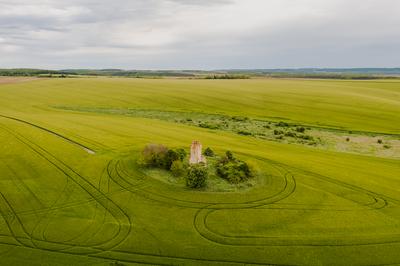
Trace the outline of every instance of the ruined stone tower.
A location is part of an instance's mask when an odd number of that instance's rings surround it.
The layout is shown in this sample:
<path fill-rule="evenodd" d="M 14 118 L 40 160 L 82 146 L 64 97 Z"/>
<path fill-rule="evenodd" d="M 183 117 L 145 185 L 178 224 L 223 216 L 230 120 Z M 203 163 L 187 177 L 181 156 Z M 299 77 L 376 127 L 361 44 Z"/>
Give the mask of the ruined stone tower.
<path fill-rule="evenodd" d="M 206 163 L 206 159 L 202 154 L 202 144 L 198 141 L 193 141 L 191 145 L 190 154 L 190 158 L 189 163 L 192 164 L 202 163 Z"/>

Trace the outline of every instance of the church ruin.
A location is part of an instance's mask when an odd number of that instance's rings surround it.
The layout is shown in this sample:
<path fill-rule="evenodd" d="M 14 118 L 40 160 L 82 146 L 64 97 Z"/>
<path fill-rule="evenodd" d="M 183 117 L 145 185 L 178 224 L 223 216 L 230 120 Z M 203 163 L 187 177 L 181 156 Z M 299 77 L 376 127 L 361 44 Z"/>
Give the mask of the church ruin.
<path fill-rule="evenodd" d="M 202 151 L 202 144 L 198 141 L 193 141 L 191 145 L 190 153 L 190 157 L 189 162 L 191 164 L 206 163 L 206 158 L 203 156 Z"/>

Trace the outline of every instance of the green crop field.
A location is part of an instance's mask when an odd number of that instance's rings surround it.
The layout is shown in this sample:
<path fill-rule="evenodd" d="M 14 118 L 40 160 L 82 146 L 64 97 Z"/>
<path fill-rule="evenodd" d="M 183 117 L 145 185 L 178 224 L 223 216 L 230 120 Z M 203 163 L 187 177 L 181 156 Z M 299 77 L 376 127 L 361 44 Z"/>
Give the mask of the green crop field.
<path fill-rule="evenodd" d="M 333 80 L 267 79 L 227 80 L 87 78 L 49 79 L 0 81 L 0 265 L 127 265 L 144 264 L 167 265 L 384 265 L 400 264 L 400 80 L 349 81 Z M 223 191 L 194 190 L 163 180 L 164 173 L 148 172 L 137 164 L 142 148 L 149 143 L 159 143 L 174 148 L 185 148 L 188 152 L 192 140 L 200 140 L 204 147 L 211 147 L 219 155 L 230 149 L 240 158 L 252 161 L 258 168 L 258 180 L 244 189 L 240 188 Z M 303 126 L 315 141 L 297 141 L 289 134 L 290 128 L 279 129 L 280 121 L 294 127 Z M 376 138 L 382 138 L 383 144 L 376 144 Z M 274 139 L 274 129 L 280 137 Z M 244 135 L 242 126 L 250 133 Z"/>

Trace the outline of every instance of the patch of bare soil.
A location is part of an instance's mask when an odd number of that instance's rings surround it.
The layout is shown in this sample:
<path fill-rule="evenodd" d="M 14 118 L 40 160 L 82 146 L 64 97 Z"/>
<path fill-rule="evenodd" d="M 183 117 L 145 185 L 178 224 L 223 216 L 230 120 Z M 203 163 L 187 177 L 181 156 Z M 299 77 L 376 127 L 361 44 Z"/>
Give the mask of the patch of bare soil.
<path fill-rule="evenodd" d="M 17 83 L 26 82 L 34 80 L 35 80 L 39 79 L 35 77 L 1 77 L 0 75 L 0 85 L 4 84 L 8 84 Z"/>

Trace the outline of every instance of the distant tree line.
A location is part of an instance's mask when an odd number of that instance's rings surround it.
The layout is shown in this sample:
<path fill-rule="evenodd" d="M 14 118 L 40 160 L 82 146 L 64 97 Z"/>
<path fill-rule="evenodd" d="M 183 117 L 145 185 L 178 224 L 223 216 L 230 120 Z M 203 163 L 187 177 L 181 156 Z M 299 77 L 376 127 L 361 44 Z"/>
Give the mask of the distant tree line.
<path fill-rule="evenodd" d="M 32 69 L 31 69 L 0 69 L 0 76 L 9 76 L 28 77 L 44 75 L 62 75 L 66 73 L 59 71 L 48 70 Z"/>
<path fill-rule="evenodd" d="M 400 76 L 391 76 L 381 75 L 363 74 L 337 73 L 283 73 L 269 73 L 271 74 L 266 74 L 267 77 L 278 78 L 293 78 L 316 79 L 331 79 L 354 80 L 366 80 L 387 79 L 395 79 L 400 78 Z"/>
<path fill-rule="evenodd" d="M 215 74 L 213 75 L 208 75 L 203 78 L 208 79 L 248 79 L 251 77 L 247 75 L 231 74 L 223 74 L 221 75 Z"/>
<path fill-rule="evenodd" d="M 303 72 L 284 70 L 280 72 L 277 70 L 252 70 L 242 70 L 229 71 L 222 73 L 217 71 L 185 70 L 133 70 L 111 69 L 75 69 L 53 70 L 39 69 L 19 68 L 13 69 L 0 69 L 0 76 L 35 77 L 52 77 L 83 76 L 106 76 L 115 77 L 138 78 L 157 78 L 168 77 L 210 79 L 221 79 L 225 80 L 232 79 L 248 79 L 254 77 L 263 78 L 267 77 L 274 78 L 295 78 L 318 79 L 336 79 L 359 80 L 390 79 L 398 79 L 400 76 L 394 69 L 392 72 L 382 72 L 382 74 L 369 72 L 362 73 L 342 72 L 312 72 L 306 72 L 308 70 L 302 70 Z"/>

